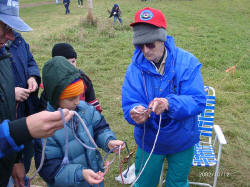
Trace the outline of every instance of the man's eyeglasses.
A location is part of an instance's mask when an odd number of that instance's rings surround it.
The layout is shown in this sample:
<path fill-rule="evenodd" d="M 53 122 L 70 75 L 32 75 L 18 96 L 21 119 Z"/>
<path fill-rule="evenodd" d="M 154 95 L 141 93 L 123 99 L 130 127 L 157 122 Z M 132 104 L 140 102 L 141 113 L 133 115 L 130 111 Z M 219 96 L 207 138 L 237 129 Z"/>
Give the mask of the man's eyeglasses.
<path fill-rule="evenodd" d="M 155 47 L 155 43 L 148 43 L 144 44 L 140 44 L 135 46 L 142 50 L 143 48 L 144 50 L 144 46 L 145 46 L 150 49 L 154 49 Z"/>

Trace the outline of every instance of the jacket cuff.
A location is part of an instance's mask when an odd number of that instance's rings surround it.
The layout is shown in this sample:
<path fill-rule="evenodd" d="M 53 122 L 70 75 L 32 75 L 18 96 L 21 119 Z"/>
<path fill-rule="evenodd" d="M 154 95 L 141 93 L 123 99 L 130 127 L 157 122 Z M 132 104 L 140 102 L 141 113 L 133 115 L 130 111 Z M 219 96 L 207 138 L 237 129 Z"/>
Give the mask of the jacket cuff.
<path fill-rule="evenodd" d="M 17 145 L 20 145 L 32 140 L 32 136 L 31 136 L 27 127 L 26 120 L 26 118 L 20 118 L 20 119 L 9 122 L 9 127 L 10 135 L 14 140 Z"/>
<path fill-rule="evenodd" d="M 105 148 L 106 150 L 104 151 L 109 152 L 110 150 L 108 146 L 109 141 L 114 140 L 116 140 L 116 138 L 112 136 L 111 136 L 106 140 L 105 144 Z"/>
<path fill-rule="evenodd" d="M 76 183 L 78 183 L 78 184 L 84 181 L 84 176 L 83 178 L 82 170 L 84 169 L 83 165 L 82 167 L 78 167 L 76 170 L 75 177 Z"/>
<path fill-rule="evenodd" d="M 15 162 L 16 163 L 24 163 L 24 156 L 22 151 L 21 151 L 19 152 L 18 152 Z"/>

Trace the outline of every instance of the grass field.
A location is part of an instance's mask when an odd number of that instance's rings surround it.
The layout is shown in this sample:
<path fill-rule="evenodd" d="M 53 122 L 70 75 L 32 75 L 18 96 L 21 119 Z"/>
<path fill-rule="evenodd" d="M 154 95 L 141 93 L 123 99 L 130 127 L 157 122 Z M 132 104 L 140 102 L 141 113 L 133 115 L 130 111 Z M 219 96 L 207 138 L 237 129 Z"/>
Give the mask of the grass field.
<path fill-rule="evenodd" d="M 78 54 L 78 67 L 85 71 L 92 79 L 97 96 L 103 108 L 104 115 L 119 139 L 127 141 L 131 151 L 135 145 L 133 138 L 133 127 L 127 124 L 123 117 L 121 106 L 121 87 L 126 69 L 131 60 L 134 48 L 132 44 L 132 33 L 129 23 L 133 21 L 133 16 L 138 9 L 148 6 L 160 9 L 166 15 L 167 23 L 167 33 L 175 38 L 176 45 L 193 53 L 203 65 L 202 72 L 205 84 L 214 87 L 216 91 L 216 111 L 215 122 L 220 125 L 229 143 L 223 147 L 220 176 L 218 182 L 218 187 L 249 186 L 250 166 L 250 125 L 249 121 L 250 111 L 250 59 L 249 55 L 250 49 L 250 4 L 248 0 L 195 0 L 191 1 L 177 0 L 153 0 L 153 2 L 142 2 L 138 0 L 93 0 L 95 25 L 86 25 L 87 7 L 85 0 L 83 9 L 77 8 L 77 0 L 72 0 L 70 5 L 71 15 L 64 15 L 64 6 L 53 4 L 20 9 L 20 16 L 33 28 L 33 32 L 23 33 L 24 38 L 29 42 L 31 50 L 41 70 L 44 63 L 50 58 L 52 46 L 57 42 L 69 42 L 74 46 Z M 196 168 L 191 170 L 190 181 L 213 182 L 212 170 L 208 168 L 196 170 Z M 108 18 L 107 8 L 111 9 L 113 3 L 118 3 L 123 13 L 124 25 L 117 24 L 113 26 L 113 20 Z M 118 163 L 112 165 L 112 169 L 105 178 L 106 187 L 122 186 L 113 179 L 119 174 Z M 43 0 L 20 0 L 21 5 L 37 2 L 38 3 Z M 234 65 L 236 66 L 235 74 L 225 72 L 225 70 Z M 46 186 L 38 176 L 34 184 Z M 205 177 L 201 174 L 205 172 L 212 174 Z"/>

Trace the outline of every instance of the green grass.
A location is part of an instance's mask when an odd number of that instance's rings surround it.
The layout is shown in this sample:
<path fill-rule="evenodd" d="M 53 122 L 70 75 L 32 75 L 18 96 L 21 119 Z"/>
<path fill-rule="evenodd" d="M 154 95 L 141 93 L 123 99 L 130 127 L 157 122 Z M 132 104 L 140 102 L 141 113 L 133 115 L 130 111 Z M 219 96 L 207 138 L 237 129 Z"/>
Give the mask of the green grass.
<path fill-rule="evenodd" d="M 30 44 L 31 50 L 41 70 L 46 61 L 50 58 L 52 46 L 57 42 L 68 42 L 72 44 L 78 53 L 78 67 L 85 71 L 92 79 L 97 96 L 104 110 L 103 113 L 107 120 L 119 139 L 127 141 L 131 150 L 135 145 L 133 138 L 133 127 L 127 124 L 123 117 L 121 106 L 121 87 L 126 69 L 131 60 L 134 48 L 132 44 L 132 32 L 128 24 L 132 21 L 136 10 L 149 6 L 160 9 L 166 15 L 167 23 L 167 33 L 175 38 L 176 45 L 193 53 L 203 65 L 202 72 L 205 84 L 212 86 L 216 89 L 216 111 L 215 122 L 220 125 L 225 134 L 228 144 L 223 147 L 220 176 L 218 180 L 218 186 L 249 186 L 250 150 L 249 146 L 250 140 L 249 128 L 250 104 L 249 84 L 250 76 L 249 54 L 250 50 L 250 26 L 249 22 L 250 14 L 250 4 L 248 0 L 195 0 L 191 1 L 155 0 L 151 3 L 138 0 L 127 0 L 109 1 L 97 0 L 93 1 L 94 7 L 93 11 L 96 24 L 92 26 L 85 23 L 87 12 L 86 6 L 82 9 L 77 8 L 77 1 L 73 0 L 70 7 L 71 15 L 64 15 L 64 6 L 53 4 L 20 9 L 20 15 L 35 31 L 22 34 Z M 114 3 L 118 3 L 123 11 L 124 25 L 113 25 L 113 20 L 108 18 L 107 8 L 111 8 Z M 214 178 L 210 175 L 201 176 L 206 172 L 211 174 L 212 170 L 208 168 L 193 168 L 189 177 L 191 181 L 200 181 L 212 183 Z M 112 169 L 105 178 L 105 183 L 107 187 L 121 186 L 113 178 L 119 174 L 118 163 L 112 165 Z M 234 75 L 224 70 L 236 64 L 236 71 Z M 36 2 L 33 0 L 21 0 L 21 4 Z M 44 185 L 41 179 L 37 178 L 36 184 Z"/>

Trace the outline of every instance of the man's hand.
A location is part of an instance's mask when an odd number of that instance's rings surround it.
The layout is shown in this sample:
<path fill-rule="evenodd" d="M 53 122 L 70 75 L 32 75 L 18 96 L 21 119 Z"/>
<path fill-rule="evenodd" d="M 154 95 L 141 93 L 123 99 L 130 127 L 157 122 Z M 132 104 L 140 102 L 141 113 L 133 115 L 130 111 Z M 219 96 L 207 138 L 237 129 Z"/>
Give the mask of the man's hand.
<path fill-rule="evenodd" d="M 25 175 L 26 177 L 24 165 L 23 163 L 17 163 L 15 164 L 14 165 L 14 166 L 12 170 L 12 175 L 11 175 L 14 181 L 15 187 L 20 187 L 24 186 L 25 182 Z"/>
<path fill-rule="evenodd" d="M 31 92 L 29 89 L 22 88 L 20 87 L 15 87 L 15 100 L 18 102 L 22 102 L 26 100 L 27 100 L 27 99 L 29 96 Z"/>
<path fill-rule="evenodd" d="M 30 133 L 33 138 L 42 138 L 52 136 L 56 130 L 60 129 L 64 127 L 63 124 L 61 115 L 59 111 L 51 112 L 45 111 L 44 111 L 28 116 L 26 119 L 27 126 Z M 69 109 L 64 109 L 61 111 L 63 111 L 66 124 L 70 120 L 74 114 L 73 112 L 68 110 Z"/>
<path fill-rule="evenodd" d="M 30 91 L 30 92 L 34 92 L 38 89 L 38 85 L 36 81 L 35 77 L 31 77 L 27 80 L 28 88 Z"/>
<path fill-rule="evenodd" d="M 130 111 L 130 115 L 133 120 L 138 124 L 143 124 L 150 116 L 151 111 L 150 109 L 146 109 L 146 108 L 140 105 L 141 106 L 138 106 Z"/>
<path fill-rule="evenodd" d="M 104 179 L 104 174 L 101 172 L 95 173 L 93 170 L 89 169 L 83 169 L 82 172 L 82 174 L 84 178 L 90 185 L 97 184 L 101 183 Z"/>
<path fill-rule="evenodd" d="M 118 153 L 119 151 L 119 149 L 118 149 L 121 144 L 121 149 L 122 151 L 125 147 L 125 145 L 123 141 L 119 140 L 111 140 L 108 142 L 108 146 L 110 150 L 111 150 L 116 147 L 118 148 L 114 150 L 114 153 Z"/>
<path fill-rule="evenodd" d="M 149 107 L 150 108 L 152 108 L 152 112 L 154 112 L 158 115 L 159 115 L 165 111 L 165 110 L 169 110 L 168 109 L 169 104 L 167 99 L 165 98 L 155 98 L 154 100 L 150 102 Z"/>

